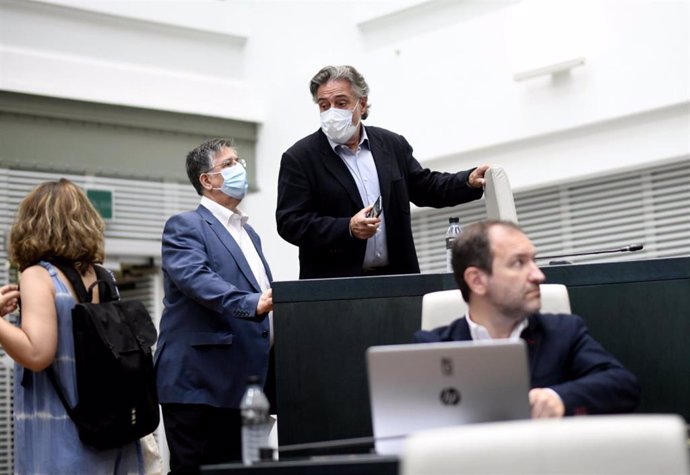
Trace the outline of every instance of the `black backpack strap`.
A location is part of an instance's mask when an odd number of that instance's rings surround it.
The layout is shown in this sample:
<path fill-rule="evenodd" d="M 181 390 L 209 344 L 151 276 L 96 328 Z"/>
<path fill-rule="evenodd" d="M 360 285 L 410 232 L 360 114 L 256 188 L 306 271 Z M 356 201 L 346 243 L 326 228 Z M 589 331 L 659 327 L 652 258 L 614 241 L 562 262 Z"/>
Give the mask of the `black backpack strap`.
<path fill-rule="evenodd" d="M 55 374 L 53 366 L 51 365 L 45 370 L 49 379 L 66 411 L 70 418 L 78 425 L 78 417 L 75 410 L 69 404 L 59 383 Z"/>
<path fill-rule="evenodd" d="M 68 279 L 75 291 L 79 302 L 91 302 L 92 299 L 91 294 L 85 287 L 79 273 L 70 262 L 60 259 L 55 259 L 50 261 L 52 265 L 58 268 Z M 74 409 L 70 406 L 58 381 L 52 365 L 45 369 L 47 375 L 59 398 L 70 418 L 76 423 L 78 417 Z M 25 367 L 24 372 L 28 371 Z"/>
<path fill-rule="evenodd" d="M 100 265 L 97 264 L 93 266 L 96 273 L 97 280 L 89 288 L 89 294 L 95 285 L 99 285 L 99 296 L 100 302 L 119 301 L 119 293 L 113 277 L 109 271 Z"/>
<path fill-rule="evenodd" d="M 79 273 L 72 264 L 60 259 L 55 259 L 50 262 L 61 271 L 67 278 L 69 280 L 77 295 L 79 302 L 86 303 L 90 303 L 92 299 L 90 291 L 87 291 L 84 285 L 81 277 Z"/>
<path fill-rule="evenodd" d="M 79 303 L 92 303 L 92 291 L 95 286 L 99 286 L 99 301 L 104 302 L 115 301 L 119 300 L 119 293 L 113 278 L 109 271 L 97 264 L 93 265 L 94 270 L 96 274 L 96 281 L 86 289 L 81 276 L 71 263 L 61 259 L 57 259 L 50 261 L 54 266 L 60 269 L 70 282 L 77 294 Z"/>

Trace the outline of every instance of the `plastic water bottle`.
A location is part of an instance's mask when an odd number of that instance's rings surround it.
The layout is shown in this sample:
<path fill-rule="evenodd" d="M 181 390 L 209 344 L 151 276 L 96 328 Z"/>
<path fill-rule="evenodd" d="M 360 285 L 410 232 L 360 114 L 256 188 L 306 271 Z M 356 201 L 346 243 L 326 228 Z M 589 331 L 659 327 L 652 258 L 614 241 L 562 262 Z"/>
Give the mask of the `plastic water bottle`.
<path fill-rule="evenodd" d="M 446 272 L 453 272 L 452 265 L 452 250 L 453 244 L 455 240 L 462 232 L 459 224 L 459 217 L 449 217 L 449 225 L 446 234 Z"/>
<path fill-rule="evenodd" d="M 260 460 L 260 448 L 269 446 L 268 440 L 270 429 L 270 404 L 260 385 L 260 378 L 251 375 L 248 379 L 248 385 L 241 401 L 240 408 L 242 420 L 242 460 L 245 465 L 250 465 Z"/>

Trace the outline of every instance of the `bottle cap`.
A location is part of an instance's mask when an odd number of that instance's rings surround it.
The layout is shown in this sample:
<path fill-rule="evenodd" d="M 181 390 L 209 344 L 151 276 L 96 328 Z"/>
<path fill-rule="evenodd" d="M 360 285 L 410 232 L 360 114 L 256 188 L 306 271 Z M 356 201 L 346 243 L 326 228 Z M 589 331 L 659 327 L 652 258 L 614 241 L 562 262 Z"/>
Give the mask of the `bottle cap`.
<path fill-rule="evenodd" d="M 457 217 L 449 217 L 449 223 L 459 223 L 459 218 Z"/>
<path fill-rule="evenodd" d="M 274 459 L 274 449 L 270 447 L 260 447 L 259 450 L 259 460 L 262 461 L 273 461 Z"/>
<path fill-rule="evenodd" d="M 250 385 L 254 384 L 258 384 L 260 383 L 260 379 L 258 376 L 254 375 L 250 375 L 247 379 L 247 384 Z"/>

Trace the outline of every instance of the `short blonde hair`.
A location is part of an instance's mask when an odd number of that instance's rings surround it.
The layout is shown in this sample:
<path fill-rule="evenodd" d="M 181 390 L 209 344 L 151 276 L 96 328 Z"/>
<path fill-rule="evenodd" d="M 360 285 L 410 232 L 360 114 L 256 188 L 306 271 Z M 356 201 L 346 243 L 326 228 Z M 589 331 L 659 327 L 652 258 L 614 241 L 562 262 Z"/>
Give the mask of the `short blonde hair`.
<path fill-rule="evenodd" d="M 21 271 L 43 260 L 61 259 L 73 263 L 80 272 L 85 272 L 89 264 L 102 263 L 104 258 L 104 222 L 83 191 L 68 179 L 46 182 L 39 185 L 26 196 L 20 205 L 16 219 L 11 229 L 9 252 L 10 259 Z"/>

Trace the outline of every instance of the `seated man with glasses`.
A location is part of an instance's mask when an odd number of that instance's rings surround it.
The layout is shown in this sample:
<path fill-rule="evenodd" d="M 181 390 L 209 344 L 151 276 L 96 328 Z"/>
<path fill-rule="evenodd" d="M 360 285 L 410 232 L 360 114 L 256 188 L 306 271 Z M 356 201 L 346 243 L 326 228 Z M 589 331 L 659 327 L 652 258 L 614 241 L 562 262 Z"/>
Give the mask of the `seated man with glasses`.
<path fill-rule="evenodd" d="M 249 376 L 258 376 L 272 400 L 272 379 L 269 372 L 271 345 L 270 313 L 272 309 L 271 273 L 262 251 L 259 237 L 247 222 L 248 216 L 237 208 L 249 189 L 244 160 L 240 159 L 230 140 L 216 139 L 202 144 L 187 155 L 186 164 L 188 178 L 201 198 L 197 209 L 173 216 L 166 223 L 162 239 L 162 264 L 165 297 L 156 356 L 156 376 L 170 456 L 171 473 L 197 473 L 199 465 L 241 460 L 241 422 L 239 406 Z"/>

